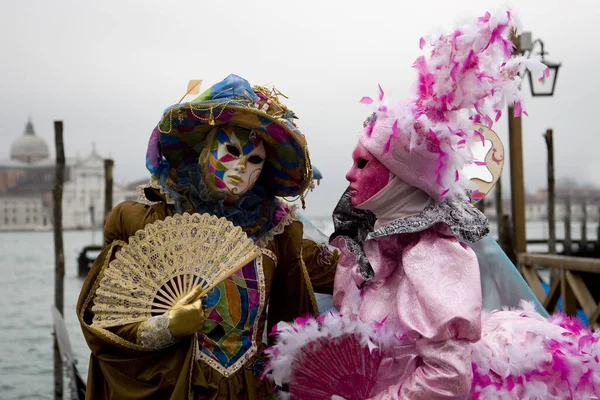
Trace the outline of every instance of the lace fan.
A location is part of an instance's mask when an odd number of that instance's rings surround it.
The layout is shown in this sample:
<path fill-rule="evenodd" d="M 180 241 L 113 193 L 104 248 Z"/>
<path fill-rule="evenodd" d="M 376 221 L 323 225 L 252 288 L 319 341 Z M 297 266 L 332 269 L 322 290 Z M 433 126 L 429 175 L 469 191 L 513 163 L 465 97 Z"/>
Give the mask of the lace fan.
<path fill-rule="evenodd" d="M 148 225 L 129 239 L 129 243 L 118 251 L 104 272 L 95 295 L 92 310 L 94 314 L 93 325 L 105 328 L 143 321 L 170 310 L 182 298 L 194 290 L 198 298 L 205 295 L 222 281 L 258 257 L 259 251 L 253 240 L 248 237 L 241 228 L 234 225 L 224 218 L 219 218 L 206 214 L 187 214 L 177 215 Z"/>

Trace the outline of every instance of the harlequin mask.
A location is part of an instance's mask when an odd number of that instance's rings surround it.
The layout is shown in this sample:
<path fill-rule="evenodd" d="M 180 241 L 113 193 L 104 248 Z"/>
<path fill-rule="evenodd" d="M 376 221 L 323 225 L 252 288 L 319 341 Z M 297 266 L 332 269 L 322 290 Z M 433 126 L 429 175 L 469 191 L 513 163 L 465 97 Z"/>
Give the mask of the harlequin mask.
<path fill-rule="evenodd" d="M 263 143 L 259 136 L 250 130 L 230 125 L 224 125 L 217 128 L 209 138 L 209 147 L 205 157 L 200 157 L 201 167 L 207 187 L 212 190 L 222 192 L 230 196 L 240 196 L 251 190 L 259 177 L 265 161 L 266 151 Z"/>

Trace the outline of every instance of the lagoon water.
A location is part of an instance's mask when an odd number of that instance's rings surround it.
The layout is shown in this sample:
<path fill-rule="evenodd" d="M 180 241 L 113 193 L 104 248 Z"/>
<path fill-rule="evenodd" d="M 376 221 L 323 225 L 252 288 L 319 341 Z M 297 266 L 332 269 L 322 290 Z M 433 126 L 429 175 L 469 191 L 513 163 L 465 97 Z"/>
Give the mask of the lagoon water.
<path fill-rule="evenodd" d="M 51 306 L 54 302 L 54 247 L 53 234 L 49 232 L 2 232 L 0 236 L 0 399 L 53 399 L 53 346 Z M 87 377 L 87 366 L 89 352 L 76 319 L 75 308 L 77 298 L 84 279 L 77 276 L 77 257 L 80 250 L 92 242 L 92 232 L 64 232 L 65 275 L 64 284 L 64 316 L 74 353 L 83 377 Z M 98 245 L 102 234 L 95 233 L 96 242 Z"/>

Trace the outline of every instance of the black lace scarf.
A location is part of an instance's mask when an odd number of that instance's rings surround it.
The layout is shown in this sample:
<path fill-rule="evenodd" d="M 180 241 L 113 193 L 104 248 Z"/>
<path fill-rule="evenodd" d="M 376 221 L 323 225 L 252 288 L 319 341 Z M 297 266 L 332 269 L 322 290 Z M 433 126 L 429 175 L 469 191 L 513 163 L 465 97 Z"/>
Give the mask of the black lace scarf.
<path fill-rule="evenodd" d="M 364 240 L 397 234 L 418 232 L 440 223 L 446 224 L 458 239 L 465 242 L 474 243 L 486 236 L 489 232 L 489 223 L 486 217 L 476 208 L 465 200 L 453 197 L 435 203 L 429 206 L 419 214 L 399 219 L 373 232 L 376 218 L 372 212 L 355 208 L 352 204 L 350 192 L 346 190 L 335 208 L 333 212 L 334 232 L 330 238 L 330 242 L 338 236 L 343 236 L 346 240 L 348 248 L 356 257 L 358 268 L 365 283 L 373 279 L 374 272 L 363 249 Z"/>

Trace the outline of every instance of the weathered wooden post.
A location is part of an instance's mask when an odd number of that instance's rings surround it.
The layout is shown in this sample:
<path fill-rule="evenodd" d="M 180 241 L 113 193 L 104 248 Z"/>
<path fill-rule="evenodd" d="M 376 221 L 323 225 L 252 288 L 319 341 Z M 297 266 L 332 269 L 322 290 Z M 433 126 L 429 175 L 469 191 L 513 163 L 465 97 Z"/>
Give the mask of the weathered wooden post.
<path fill-rule="evenodd" d="M 64 250 L 62 228 L 62 199 L 65 165 L 65 161 L 63 137 L 63 121 L 54 121 L 56 153 L 55 182 L 53 194 L 54 211 L 54 234 L 55 256 L 55 306 L 62 316 L 64 312 Z M 55 400 L 63 400 L 63 369 L 61 356 L 59 351 L 56 331 L 54 331 L 54 396 Z"/>
<path fill-rule="evenodd" d="M 549 232 L 548 241 L 548 252 L 551 254 L 556 254 L 556 224 L 555 207 L 556 203 L 555 192 L 554 159 L 553 144 L 553 133 L 552 129 L 548 129 L 544 136 L 547 148 L 548 155 L 547 172 L 547 186 L 548 184 L 547 193 L 548 197 L 547 200 Z"/>
<path fill-rule="evenodd" d="M 511 223 L 510 216 L 504 214 L 503 219 L 503 236 L 501 241 L 503 250 L 504 250 L 510 260 L 516 265 L 517 263 L 517 255 L 515 249 L 515 244 L 513 240 Z"/>
<path fill-rule="evenodd" d="M 566 269 L 561 269 L 560 274 L 560 291 L 562 299 L 562 310 L 565 315 L 574 316 L 576 315 L 577 307 L 577 300 L 574 293 L 567 276 L 570 272 Z"/>
<path fill-rule="evenodd" d="M 503 230 L 504 228 L 504 221 L 502 199 L 502 176 L 497 181 L 495 188 L 496 215 L 497 220 L 498 238 L 501 247 L 504 246 L 502 241 L 504 238 Z"/>
<path fill-rule="evenodd" d="M 483 213 L 485 213 L 485 205 L 484 200 L 486 199 L 481 199 L 480 201 L 475 204 L 476 208 Z"/>
<path fill-rule="evenodd" d="M 580 246 L 579 250 L 585 252 L 587 251 L 588 244 L 587 237 L 587 204 L 585 198 L 582 201 L 581 205 L 582 209 L 581 232 L 581 239 Z M 580 255 L 584 256 L 584 254 Z"/>
<path fill-rule="evenodd" d="M 514 117 L 514 107 L 508 107 L 510 163 L 511 189 L 512 211 L 512 227 L 513 231 L 512 238 L 514 242 L 515 254 L 525 253 L 527 245 L 526 240 L 525 193 L 523 163 L 522 128 L 522 124 L 521 117 Z M 520 43 L 520 37 L 513 33 L 513 41 L 514 45 L 513 54 L 517 55 L 521 54 Z"/>
<path fill-rule="evenodd" d="M 598 213 L 599 223 L 597 229 L 596 244 L 596 248 L 597 250 L 600 249 L 600 206 L 598 206 Z"/>
<path fill-rule="evenodd" d="M 105 181 L 105 195 L 103 227 L 109 213 L 110 213 L 113 207 L 113 171 L 114 161 L 111 159 L 104 159 Z"/>
<path fill-rule="evenodd" d="M 565 232 L 564 243 L 564 255 L 571 255 L 572 251 L 572 247 L 571 224 L 571 205 L 570 194 L 565 197 L 565 209 L 564 228 Z"/>

